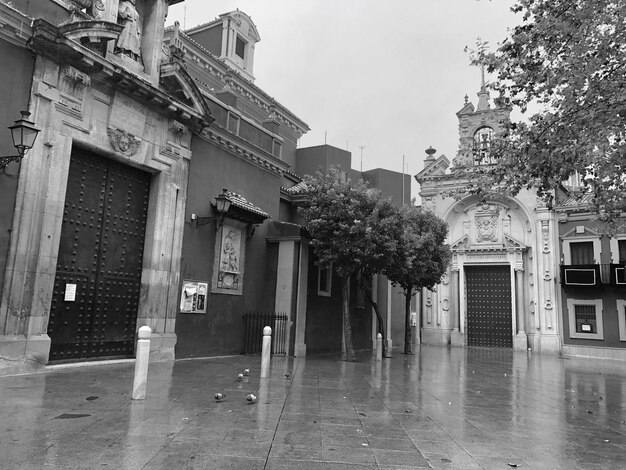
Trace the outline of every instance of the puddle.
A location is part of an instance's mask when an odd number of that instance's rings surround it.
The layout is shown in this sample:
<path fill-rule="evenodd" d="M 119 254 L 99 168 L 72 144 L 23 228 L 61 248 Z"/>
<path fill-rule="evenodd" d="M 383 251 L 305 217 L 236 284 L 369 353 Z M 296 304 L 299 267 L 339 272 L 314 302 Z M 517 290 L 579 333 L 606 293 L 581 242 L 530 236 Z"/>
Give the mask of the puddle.
<path fill-rule="evenodd" d="M 65 413 L 53 418 L 56 419 L 73 419 L 87 417 L 91 416 L 91 414 L 70 413 Z"/>

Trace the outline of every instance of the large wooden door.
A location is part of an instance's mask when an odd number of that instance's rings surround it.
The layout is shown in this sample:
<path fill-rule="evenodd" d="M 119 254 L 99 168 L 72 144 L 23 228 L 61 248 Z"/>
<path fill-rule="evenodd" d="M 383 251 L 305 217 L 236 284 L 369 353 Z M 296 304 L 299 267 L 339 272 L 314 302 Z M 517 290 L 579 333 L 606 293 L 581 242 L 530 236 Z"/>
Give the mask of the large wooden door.
<path fill-rule="evenodd" d="M 490 265 L 488 266 L 465 266 L 467 309 L 467 333 L 468 345 L 473 346 L 502 347 L 513 348 L 513 337 L 511 291 L 511 280 L 510 267 L 506 265 Z"/>
<path fill-rule="evenodd" d="M 133 356 L 142 267 L 142 259 L 150 182 L 150 174 L 80 149 L 75 149 L 71 158 L 55 281 L 48 330 L 51 341 L 50 360 L 70 360 Z"/>

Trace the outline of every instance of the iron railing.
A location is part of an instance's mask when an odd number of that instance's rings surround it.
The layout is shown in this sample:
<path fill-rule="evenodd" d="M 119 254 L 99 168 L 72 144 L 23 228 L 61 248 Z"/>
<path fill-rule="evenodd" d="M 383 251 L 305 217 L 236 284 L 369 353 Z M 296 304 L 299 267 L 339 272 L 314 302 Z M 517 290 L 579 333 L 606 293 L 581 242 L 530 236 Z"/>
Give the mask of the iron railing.
<path fill-rule="evenodd" d="M 606 285 L 608 284 L 618 286 L 626 286 L 626 267 L 621 264 L 597 264 L 575 265 L 567 265 L 561 264 L 561 283 L 565 286 L 598 286 L 602 284 Z"/>
<path fill-rule="evenodd" d="M 270 326 L 272 330 L 271 354 L 286 354 L 287 350 L 286 340 L 287 336 L 288 320 L 288 316 L 283 313 L 255 311 L 251 311 L 246 313 L 242 316 L 244 324 L 244 333 L 243 350 L 242 354 L 261 354 L 262 346 L 263 330 L 265 326 Z"/>

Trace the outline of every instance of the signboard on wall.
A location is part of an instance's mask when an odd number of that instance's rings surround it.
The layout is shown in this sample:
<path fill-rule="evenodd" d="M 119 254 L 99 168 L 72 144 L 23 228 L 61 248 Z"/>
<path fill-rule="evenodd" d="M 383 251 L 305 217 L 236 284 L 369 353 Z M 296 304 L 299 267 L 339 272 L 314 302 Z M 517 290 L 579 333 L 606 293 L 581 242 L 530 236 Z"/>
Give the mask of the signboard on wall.
<path fill-rule="evenodd" d="M 208 283 L 188 280 L 184 280 L 183 284 L 180 303 L 180 313 L 206 313 L 206 299 L 208 288 Z"/>

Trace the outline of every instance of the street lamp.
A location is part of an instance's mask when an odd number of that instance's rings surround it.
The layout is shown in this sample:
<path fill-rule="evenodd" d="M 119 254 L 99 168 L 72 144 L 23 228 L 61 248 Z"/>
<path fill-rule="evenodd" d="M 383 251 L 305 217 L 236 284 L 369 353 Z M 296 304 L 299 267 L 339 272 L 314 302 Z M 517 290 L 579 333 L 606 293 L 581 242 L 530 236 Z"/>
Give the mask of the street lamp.
<path fill-rule="evenodd" d="M 211 221 L 219 219 L 219 224 L 216 225 L 216 232 L 220 228 L 223 223 L 225 215 L 227 214 L 229 209 L 231 205 L 231 201 L 228 197 L 228 189 L 223 189 L 221 194 L 217 196 L 215 201 L 216 211 L 219 215 L 218 216 L 200 217 L 195 214 L 191 214 L 192 224 L 196 229 L 200 226 L 205 225 Z"/>
<path fill-rule="evenodd" d="M 15 121 L 14 125 L 10 126 L 13 143 L 19 154 L 15 156 L 4 156 L 0 157 L 0 169 L 4 168 L 11 162 L 21 160 L 25 155 L 33 146 L 36 138 L 40 130 L 35 127 L 34 122 L 32 122 L 27 119 L 30 115 L 30 113 L 26 111 L 21 111 L 22 117 L 21 119 Z"/>

